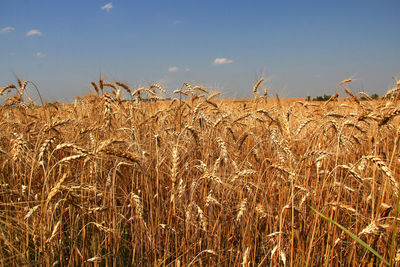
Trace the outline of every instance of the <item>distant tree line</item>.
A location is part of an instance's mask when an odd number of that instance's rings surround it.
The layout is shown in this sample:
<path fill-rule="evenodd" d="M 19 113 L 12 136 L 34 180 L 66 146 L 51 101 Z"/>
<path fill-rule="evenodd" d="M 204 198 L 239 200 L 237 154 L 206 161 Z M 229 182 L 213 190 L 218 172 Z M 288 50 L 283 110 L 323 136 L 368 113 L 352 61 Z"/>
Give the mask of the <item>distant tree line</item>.
<path fill-rule="evenodd" d="M 328 101 L 332 96 L 333 95 L 328 95 L 324 94 L 323 96 L 319 96 L 312 98 L 309 96 L 307 97 L 307 101 Z M 379 99 L 379 95 L 375 93 L 370 96 L 373 100 Z M 361 96 L 360 99 L 362 101 L 367 101 L 368 99 L 367 97 L 363 96 Z"/>

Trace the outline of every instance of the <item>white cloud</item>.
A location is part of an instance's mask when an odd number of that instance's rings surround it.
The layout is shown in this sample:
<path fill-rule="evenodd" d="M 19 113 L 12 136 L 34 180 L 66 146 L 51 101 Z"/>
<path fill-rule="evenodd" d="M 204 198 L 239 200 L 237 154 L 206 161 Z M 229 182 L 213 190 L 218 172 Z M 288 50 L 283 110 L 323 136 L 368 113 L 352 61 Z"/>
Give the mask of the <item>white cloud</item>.
<path fill-rule="evenodd" d="M 26 36 L 32 36 L 36 35 L 38 36 L 42 36 L 42 32 L 40 32 L 40 31 L 36 29 L 31 29 L 33 30 L 29 30 L 26 34 Z"/>
<path fill-rule="evenodd" d="M 38 57 L 44 57 L 47 55 L 41 52 L 37 52 L 36 55 Z"/>
<path fill-rule="evenodd" d="M 113 7 L 112 2 L 111 2 L 109 3 L 108 3 L 102 6 L 101 7 L 102 10 L 106 10 L 108 13 Z"/>
<path fill-rule="evenodd" d="M 183 22 L 179 20 L 175 20 L 173 23 L 173 24 L 178 25 L 176 24 L 180 24 Z"/>
<path fill-rule="evenodd" d="M 178 72 L 179 70 L 179 68 L 175 66 L 173 67 L 169 67 L 168 70 L 170 72 Z"/>
<path fill-rule="evenodd" d="M 15 28 L 8 26 L 6 27 L 5 27 L 0 30 L 0 34 L 6 34 L 10 32 L 15 30 Z"/>
<path fill-rule="evenodd" d="M 215 65 L 225 64 L 229 64 L 233 63 L 233 60 L 225 58 L 216 58 L 213 63 Z"/>

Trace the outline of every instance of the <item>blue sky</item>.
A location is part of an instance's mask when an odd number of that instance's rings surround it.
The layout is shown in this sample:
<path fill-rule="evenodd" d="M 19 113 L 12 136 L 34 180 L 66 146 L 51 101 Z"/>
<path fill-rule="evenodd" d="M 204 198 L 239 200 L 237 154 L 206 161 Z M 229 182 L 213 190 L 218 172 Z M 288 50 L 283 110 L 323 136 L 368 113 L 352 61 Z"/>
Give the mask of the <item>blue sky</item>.
<path fill-rule="evenodd" d="M 144 86 L 158 81 L 170 92 L 180 87 L 185 81 L 222 92 L 224 97 L 250 97 L 253 84 L 262 76 L 268 80 L 264 85 L 272 92 L 284 97 L 303 97 L 335 93 L 337 82 L 350 77 L 355 78 L 351 86 L 353 92 L 384 93 L 393 83 L 393 77 L 400 78 L 400 0 L 354 1 L 291 1 L 287 0 L 267 1 L 150 0 L 146 1 L 124 0 L 0 0 L 0 86 L 15 82 L 15 75 L 22 79 L 34 81 L 47 100 L 70 101 L 76 96 L 86 95 L 91 90 L 90 81 L 98 79 L 100 72 L 108 79 L 124 82 L 133 87 Z"/>

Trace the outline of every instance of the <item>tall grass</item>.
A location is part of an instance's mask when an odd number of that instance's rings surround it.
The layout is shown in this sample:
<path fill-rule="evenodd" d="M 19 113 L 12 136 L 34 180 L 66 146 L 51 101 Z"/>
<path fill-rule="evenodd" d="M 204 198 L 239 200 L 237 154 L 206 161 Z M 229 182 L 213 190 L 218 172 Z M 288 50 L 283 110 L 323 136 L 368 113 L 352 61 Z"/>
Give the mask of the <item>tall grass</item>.
<path fill-rule="evenodd" d="M 4 103 L 0 109 L 0 265 L 115 265 L 197 266 L 214 265 L 274 266 L 278 265 L 311 266 L 384 264 L 377 257 L 341 230 L 314 212 L 311 206 L 353 233 L 385 259 L 391 259 L 391 242 L 394 249 L 393 262 L 399 264 L 400 253 L 395 209 L 399 186 L 399 127 L 398 90 L 393 90 L 382 100 L 362 101 L 350 90 L 350 81 L 340 83 L 350 98 L 335 98 L 324 104 L 273 98 L 255 95 L 262 79 L 253 87 L 254 98 L 241 102 L 215 99 L 216 95 L 200 87 L 185 83 L 172 101 L 160 101 L 163 88 L 157 85 L 135 89 L 118 82 L 101 81 L 92 84 L 97 93 L 75 99 L 75 104 L 46 103 L 36 107 L 24 94 L 24 89 L 31 84 L 22 82 L 2 88 L 1 93 Z M 122 101 L 125 93 L 131 101 Z"/>

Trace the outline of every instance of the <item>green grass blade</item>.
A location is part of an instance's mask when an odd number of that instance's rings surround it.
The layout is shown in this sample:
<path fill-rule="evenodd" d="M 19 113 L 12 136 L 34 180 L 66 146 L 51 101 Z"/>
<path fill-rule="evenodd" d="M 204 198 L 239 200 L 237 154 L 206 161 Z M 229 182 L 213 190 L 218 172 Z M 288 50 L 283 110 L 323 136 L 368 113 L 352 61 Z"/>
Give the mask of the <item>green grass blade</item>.
<path fill-rule="evenodd" d="M 352 238 L 357 242 L 368 250 L 375 255 L 380 259 L 386 264 L 389 265 L 389 262 L 380 255 L 377 251 L 372 248 L 366 243 L 350 231 L 330 218 L 326 216 L 317 210 L 312 207 L 311 208 L 312 210 L 325 219 L 334 224 L 340 228 L 345 232 Z"/>

